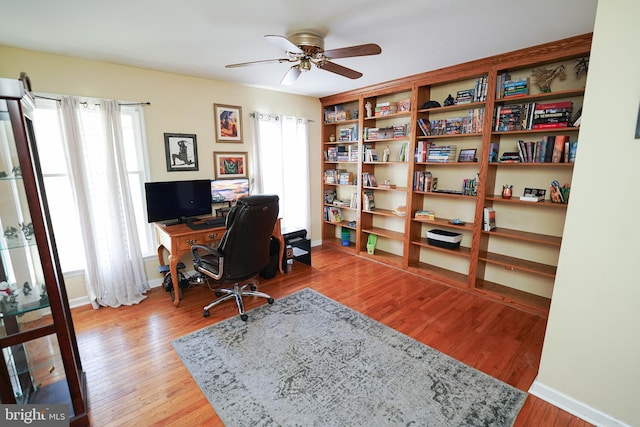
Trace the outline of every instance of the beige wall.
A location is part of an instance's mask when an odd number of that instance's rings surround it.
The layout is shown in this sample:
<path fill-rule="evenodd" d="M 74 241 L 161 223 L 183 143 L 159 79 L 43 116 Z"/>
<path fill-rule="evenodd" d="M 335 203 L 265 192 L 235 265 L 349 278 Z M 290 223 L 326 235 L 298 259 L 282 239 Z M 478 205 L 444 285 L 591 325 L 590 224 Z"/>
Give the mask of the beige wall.
<path fill-rule="evenodd" d="M 149 160 L 152 180 L 165 180 L 205 178 L 213 177 L 213 151 L 245 151 L 251 154 L 251 143 L 253 135 L 249 114 L 254 111 L 303 116 L 313 120 L 310 126 L 310 173 L 312 186 L 311 203 L 311 240 L 320 241 L 320 164 L 317 154 L 320 150 L 321 105 L 317 98 L 305 97 L 209 80 L 57 55 L 52 55 L 0 46 L 0 77 L 18 78 L 21 71 L 28 72 L 35 92 L 151 102 L 145 109 L 146 131 L 148 143 Z M 164 138 L 164 132 L 197 134 L 199 172 L 166 172 Z M 213 102 L 241 106 L 243 114 L 244 144 L 215 144 L 213 116 Z M 83 277 L 69 277 L 66 281 L 70 299 L 86 296 Z M 146 265 L 149 280 L 160 279 L 155 259 Z M 185 264 L 190 267 L 191 259 L 185 255 Z"/>
<path fill-rule="evenodd" d="M 539 374 L 534 387 L 544 396 L 554 398 L 569 407 L 584 405 L 595 410 L 592 419 L 597 420 L 597 411 L 631 425 L 640 425 L 638 386 L 640 382 L 640 275 L 637 270 L 640 263 L 640 227 L 636 224 L 640 203 L 635 187 L 640 183 L 640 139 L 633 139 L 640 103 L 640 57 L 637 52 L 640 41 L 640 3 L 636 0 L 605 0 L 598 4 L 577 161 L 574 170 L 573 185 Z"/>

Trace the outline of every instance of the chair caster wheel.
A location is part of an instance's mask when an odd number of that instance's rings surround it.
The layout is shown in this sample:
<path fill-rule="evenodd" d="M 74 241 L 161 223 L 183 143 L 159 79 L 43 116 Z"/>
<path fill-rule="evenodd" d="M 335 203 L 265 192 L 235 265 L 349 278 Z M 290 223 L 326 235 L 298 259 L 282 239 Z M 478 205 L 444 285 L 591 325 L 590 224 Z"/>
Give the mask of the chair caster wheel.
<path fill-rule="evenodd" d="M 248 318 L 248 315 L 246 314 L 241 314 L 240 316 L 241 320 L 246 322 Z"/>
<path fill-rule="evenodd" d="M 215 292 L 216 297 L 221 297 L 223 295 L 222 292 L 218 291 L 215 291 Z"/>
<path fill-rule="evenodd" d="M 210 314 L 209 310 L 204 310 L 203 315 L 203 317 L 209 317 L 210 315 Z"/>
<path fill-rule="evenodd" d="M 256 291 L 257 289 L 258 288 L 254 285 L 250 285 L 250 290 L 252 291 Z"/>
<path fill-rule="evenodd" d="M 273 304 L 274 303 L 274 299 L 272 298 L 268 298 L 267 302 L 270 304 Z"/>

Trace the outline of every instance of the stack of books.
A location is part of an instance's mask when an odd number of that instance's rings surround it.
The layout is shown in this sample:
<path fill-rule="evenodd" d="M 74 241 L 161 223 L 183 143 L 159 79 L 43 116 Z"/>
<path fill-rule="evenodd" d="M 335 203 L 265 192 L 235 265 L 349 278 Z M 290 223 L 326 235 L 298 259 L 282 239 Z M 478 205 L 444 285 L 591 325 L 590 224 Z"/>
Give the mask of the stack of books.
<path fill-rule="evenodd" d="M 426 162 L 438 162 L 443 163 L 454 162 L 456 161 L 457 147 L 456 145 L 445 145 L 439 146 L 433 145 L 429 145 L 427 151 L 427 155 Z"/>
<path fill-rule="evenodd" d="M 519 79 L 507 80 L 502 83 L 502 98 L 511 98 L 519 96 L 528 95 L 529 78 L 521 78 Z"/>
<path fill-rule="evenodd" d="M 435 219 L 435 215 L 433 211 L 427 210 L 417 210 L 415 213 L 414 217 L 417 219 L 432 221 L 436 220 Z"/>
<path fill-rule="evenodd" d="M 395 102 L 384 102 L 376 104 L 375 111 L 375 115 L 376 117 L 385 116 L 391 114 L 397 113 L 398 107 L 397 103 Z"/>
<path fill-rule="evenodd" d="M 414 173 L 413 190 L 416 191 L 428 192 L 432 191 L 433 187 L 433 178 L 431 172 L 427 171 L 415 171 Z"/>
<path fill-rule="evenodd" d="M 475 99 L 475 88 L 470 88 L 472 89 L 468 89 L 457 91 L 456 100 L 456 105 L 472 103 Z"/>
<path fill-rule="evenodd" d="M 563 128 L 568 127 L 571 121 L 573 102 L 571 101 L 558 101 L 560 102 L 548 103 L 542 103 L 536 104 L 534 111 L 531 129 L 542 129 Z"/>
<path fill-rule="evenodd" d="M 521 130 L 523 129 L 522 122 L 523 124 L 523 105 L 519 104 L 512 104 L 514 105 L 498 106 L 496 112 L 495 131 L 502 132 Z"/>

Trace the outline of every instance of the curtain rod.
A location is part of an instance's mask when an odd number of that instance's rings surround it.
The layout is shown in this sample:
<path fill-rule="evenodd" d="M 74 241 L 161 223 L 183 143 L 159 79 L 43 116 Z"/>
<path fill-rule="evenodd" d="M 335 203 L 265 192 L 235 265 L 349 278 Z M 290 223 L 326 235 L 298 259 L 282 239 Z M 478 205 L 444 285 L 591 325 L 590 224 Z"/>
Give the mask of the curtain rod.
<path fill-rule="evenodd" d="M 279 117 L 278 115 L 274 114 L 268 114 L 267 116 L 270 118 L 274 118 L 278 119 Z M 255 118 L 255 112 L 254 114 L 253 112 L 249 114 L 251 116 L 249 117 Z M 311 123 L 315 123 L 315 121 L 311 119 L 307 119 L 308 122 Z"/>
<path fill-rule="evenodd" d="M 151 103 L 149 102 L 139 102 L 125 103 L 119 102 L 118 105 L 125 106 L 138 106 L 151 105 Z M 37 98 L 55 101 L 60 102 L 61 100 L 60 98 L 56 98 L 48 97 L 40 95 L 34 95 L 35 98 Z M 79 103 L 83 105 L 88 105 L 88 102 L 84 101 Z M 94 105 L 98 105 L 100 104 L 96 104 Z"/>

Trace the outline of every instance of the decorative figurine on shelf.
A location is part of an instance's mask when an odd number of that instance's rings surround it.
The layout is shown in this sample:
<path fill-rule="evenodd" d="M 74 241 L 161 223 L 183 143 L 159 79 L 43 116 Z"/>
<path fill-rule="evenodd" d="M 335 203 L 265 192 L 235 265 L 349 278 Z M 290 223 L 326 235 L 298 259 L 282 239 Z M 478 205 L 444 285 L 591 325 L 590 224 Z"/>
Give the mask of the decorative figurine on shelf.
<path fill-rule="evenodd" d="M 373 117 L 372 110 L 372 105 L 368 100 L 366 104 L 365 103 L 366 117 L 369 118 Z"/>
<path fill-rule="evenodd" d="M 540 89 L 544 93 L 550 93 L 551 91 L 550 86 L 553 80 L 558 77 L 562 80 L 566 79 L 565 67 L 564 65 L 560 65 L 553 69 L 539 68 L 533 70 L 532 73 L 536 79 L 536 83 Z"/>
<path fill-rule="evenodd" d="M 575 78 L 578 78 L 582 73 L 587 74 L 588 70 L 589 63 L 589 59 L 588 57 L 584 57 L 577 60 L 576 59 L 576 64 L 574 67 L 574 74 Z"/>
<path fill-rule="evenodd" d="M 5 313 L 13 312 L 17 310 L 18 304 L 17 298 L 18 294 L 16 289 L 12 288 L 5 280 L 0 283 L 0 312 Z"/>
<path fill-rule="evenodd" d="M 32 292 L 32 289 L 28 281 L 25 281 L 23 285 L 22 291 L 25 296 L 29 296 Z"/>
<path fill-rule="evenodd" d="M 12 169 L 12 174 L 16 177 L 20 177 L 22 176 L 21 171 L 21 167 L 19 166 L 17 166 Z"/>
<path fill-rule="evenodd" d="M 384 148 L 383 153 L 383 162 L 388 162 L 390 157 L 390 148 L 388 145 Z"/>
<path fill-rule="evenodd" d="M 335 135 L 331 134 L 333 135 L 330 135 L 329 140 L 331 142 L 335 142 L 336 138 Z"/>
<path fill-rule="evenodd" d="M 4 229 L 4 234 L 5 238 L 12 239 L 14 239 L 18 237 L 18 229 L 12 226 L 7 226 L 5 230 Z"/>
<path fill-rule="evenodd" d="M 40 300 L 40 304 L 43 305 L 49 304 L 49 301 L 46 286 L 47 285 L 43 284 L 41 285 Z"/>
<path fill-rule="evenodd" d="M 455 101 L 451 94 L 449 94 L 447 98 L 443 101 L 443 105 L 446 106 L 451 106 L 455 104 Z"/>
<path fill-rule="evenodd" d="M 502 198 L 505 199 L 511 199 L 512 195 L 512 185 L 504 185 L 502 191 Z"/>
<path fill-rule="evenodd" d="M 27 240 L 31 240 L 32 236 L 33 236 L 34 232 L 33 224 L 31 223 L 28 224 L 20 223 L 20 227 L 26 239 Z"/>

